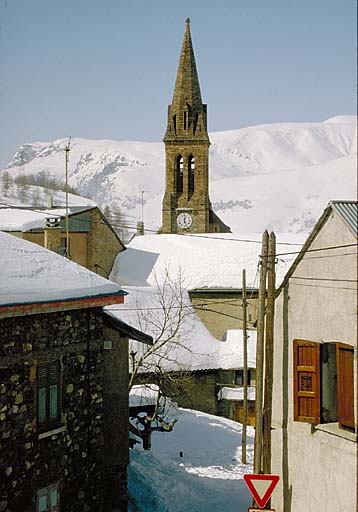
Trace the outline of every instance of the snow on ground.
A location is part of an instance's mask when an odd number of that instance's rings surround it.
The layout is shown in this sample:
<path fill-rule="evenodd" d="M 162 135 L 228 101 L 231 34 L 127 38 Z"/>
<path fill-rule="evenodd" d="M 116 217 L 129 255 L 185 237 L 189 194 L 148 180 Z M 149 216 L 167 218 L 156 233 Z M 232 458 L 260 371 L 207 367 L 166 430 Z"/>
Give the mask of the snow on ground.
<path fill-rule="evenodd" d="M 252 502 L 250 494 L 243 480 L 243 474 L 252 473 L 254 429 L 249 426 L 247 432 L 247 465 L 241 464 L 241 443 L 242 425 L 227 419 L 187 409 L 179 409 L 179 419 L 172 432 L 166 433 L 154 432 L 152 440 L 152 452 L 145 452 L 138 445 L 130 452 L 129 481 L 129 490 L 132 502 L 129 508 L 129 512 L 245 512 Z M 179 456 L 183 451 L 183 457 Z"/>
<path fill-rule="evenodd" d="M 59 255 L 40 246 L 17 237 L 0 231 L 0 259 L 1 263 L 0 284 L 0 305 L 20 304 L 101 296 L 102 295 L 120 295 L 124 293 L 118 285 L 107 280 L 79 265 Z"/>

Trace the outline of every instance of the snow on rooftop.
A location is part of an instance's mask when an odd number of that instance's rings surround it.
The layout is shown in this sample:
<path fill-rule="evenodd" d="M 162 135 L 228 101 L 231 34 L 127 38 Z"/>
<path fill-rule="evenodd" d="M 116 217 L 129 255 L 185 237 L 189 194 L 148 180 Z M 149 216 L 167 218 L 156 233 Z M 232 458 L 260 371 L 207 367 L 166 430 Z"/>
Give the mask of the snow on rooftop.
<path fill-rule="evenodd" d="M 247 287 L 258 287 L 257 270 L 261 248 L 262 234 L 236 234 L 175 235 L 153 235 L 137 236 L 127 245 L 127 250 L 117 255 L 110 278 L 124 285 L 140 286 L 155 285 L 157 280 L 166 273 L 166 269 L 170 269 L 170 273 L 177 273 L 180 269 L 183 276 L 185 288 L 190 289 L 207 287 L 222 288 L 242 288 L 242 270 L 246 269 Z M 280 234 L 277 238 L 277 253 L 298 252 L 308 235 Z M 296 255 L 280 256 L 277 266 L 276 285 L 281 282 Z"/>
<path fill-rule="evenodd" d="M 0 208 L 0 231 L 27 231 L 33 229 L 43 229 L 45 226 L 47 218 L 64 218 L 66 214 L 66 208 L 56 208 L 43 210 L 39 210 L 18 208 Z M 70 215 L 78 211 L 78 207 L 70 208 L 69 209 L 69 215 Z M 88 206 L 87 208 L 94 208 L 92 206 Z M 86 209 L 84 205 L 83 209 Z"/>
<path fill-rule="evenodd" d="M 243 330 L 228 330 L 225 341 L 215 339 L 197 316 L 191 303 L 188 292 L 183 290 L 183 303 L 186 313 L 180 327 L 180 331 L 176 339 L 177 343 L 168 343 L 159 355 L 151 357 L 150 361 L 154 364 L 160 359 L 161 369 L 170 370 L 180 370 L 232 369 L 243 368 Z M 163 325 L 163 312 L 158 304 L 156 287 L 126 287 L 127 295 L 125 303 L 106 307 L 106 311 L 135 327 L 151 335 L 156 339 L 158 335 L 158 328 L 153 325 Z M 256 367 L 256 331 L 248 331 L 248 366 L 252 368 Z M 133 349 L 139 358 L 149 348 L 141 343 L 131 341 L 130 353 Z M 172 313 L 175 315 L 175 308 Z"/>
<path fill-rule="evenodd" d="M 124 293 L 118 285 L 103 278 L 81 266 L 59 255 L 40 246 L 0 231 L 0 259 L 1 263 L 0 278 L 0 306 L 81 298 Z"/>
<path fill-rule="evenodd" d="M 156 405 L 158 400 L 159 390 L 159 386 L 155 384 L 151 383 L 151 384 L 138 385 L 134 385 L 130 390 L 129 395 L 129 406 L 134 407 L 152 405 Z"/>
<path fill-rule="evenodd" d="M 243 387 L 228 387 L 224 386 L 219 390 L 218 395 L 218 399 L 221 400 L 238 401 L 242 401 L 244 397 L 244 391 Z M 254 401 L 255 399 L 255 387 L 249 386 L 247 391 L 247 399 Z"/>

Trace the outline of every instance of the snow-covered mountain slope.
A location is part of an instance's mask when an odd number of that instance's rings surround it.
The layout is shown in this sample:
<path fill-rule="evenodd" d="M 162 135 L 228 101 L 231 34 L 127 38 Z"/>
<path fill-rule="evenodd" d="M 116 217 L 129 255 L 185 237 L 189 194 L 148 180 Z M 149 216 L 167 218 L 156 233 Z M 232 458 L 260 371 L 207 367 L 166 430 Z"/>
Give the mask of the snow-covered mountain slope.
<path fill-rule="evenodd" d="M 210 195 L 214 209 L 233 232 L 259 232 L 267 228 L 282 232 L 308 232 L 323 209 L 331 199 L 351 199 L 356 197 L 356 163 L 357 153 L 356 120 L 355 116 L 339 116 L 320 123 L 286 123 L 263 125 L 211 134 L 210 165 Z M 144 221 L 147 229 L 158 229 L 161 223 L 161 205 L 164 189 L 164 144 L 160 143 L 74 139 L 71 144 L 69 180 L 84 196 L 90 196 L 100 205 L 118 206 L 126 217 L 129 225 L 133 226 L 141 217 L 141 202 L 144 198 Z M 60 179 L 64 179 L 64 150 L 68 139 L 61 139 L 49 143 L 39 142 L 21 145 L 6 169 L 13 175 L 21 173 L 34 174 L 44 171 L 52 173 Z"/>
<path fill-rule="evenodd" d="M 31 206 L 35 209 L 37 207 L 45 207 L 53 203 L 53 205 L 65 207 L 66 203 L 66 194 L 62 191 L 49 189 L 35 185 L 31 185 L 26 188 L 26 190 L 21 190 L 20 186 L 13 184 L 5 194 L 1 189 L 1 170 L 0 172 L 0 208 L 8 206 Z M 78 195 L 68 194 L 68 203 L 70 207 L 75 206 L 97 206 L 96 202 L 90 199 Z"/>

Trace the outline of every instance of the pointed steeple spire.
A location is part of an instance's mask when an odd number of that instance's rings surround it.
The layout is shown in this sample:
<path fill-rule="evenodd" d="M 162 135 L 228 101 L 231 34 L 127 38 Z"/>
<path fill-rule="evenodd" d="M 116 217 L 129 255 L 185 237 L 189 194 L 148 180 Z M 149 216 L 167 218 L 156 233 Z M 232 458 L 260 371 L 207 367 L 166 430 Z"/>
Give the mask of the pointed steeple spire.
<path fill-rule="evenodd" d="M 164 141 L 183 139 L 196 139 L 210 144 L 207 129 L 207 115 L 206 106 L 202 102 L 199 82 L 195 59 L 190 30 L 190 19 L 186 18 L 186 25 L 174 90 L 172 102 L 168 109 L 168 123 Z"/>
<path fill-rule="evenodd" d="M 182 108 L 185 103 L 187 103 L 195 110 L 202 110 L 202 101 L 198 76 L 195 59 L 190 30 L 190 19 L 186 18 L 186 27 L 182 47 L 177 74 L 175 86 L 172 103 L 172 107 L 176 110 Z"/>

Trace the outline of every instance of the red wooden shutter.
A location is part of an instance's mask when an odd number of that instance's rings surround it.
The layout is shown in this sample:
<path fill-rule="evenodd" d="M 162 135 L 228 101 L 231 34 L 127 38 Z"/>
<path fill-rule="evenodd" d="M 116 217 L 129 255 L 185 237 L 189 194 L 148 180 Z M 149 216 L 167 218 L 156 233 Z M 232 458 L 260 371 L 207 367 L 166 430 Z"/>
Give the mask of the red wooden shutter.
<path fill-rule="evenodd" d="M 307 422 L 316 424 L 320 423 L 320 344 L 304 340 L 293 340 L 293 358 L 294 398 L 294 420 L 297 421 Z"/>
<path fill-rule="evenodd" d="M 344 344 L 337 343 L 336 347 L 337 383 L 337 389 L 338 415 L 339 427 L 354 430 L 354 377 L 353 368 L 354 350 L 352 346 Z"/>

